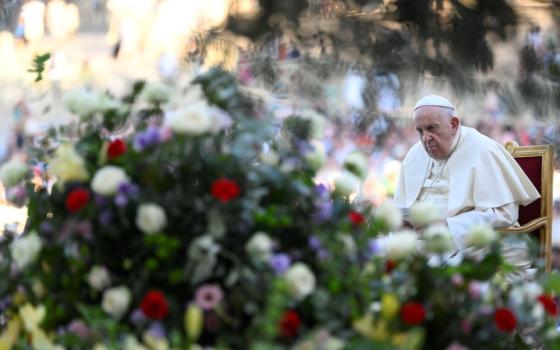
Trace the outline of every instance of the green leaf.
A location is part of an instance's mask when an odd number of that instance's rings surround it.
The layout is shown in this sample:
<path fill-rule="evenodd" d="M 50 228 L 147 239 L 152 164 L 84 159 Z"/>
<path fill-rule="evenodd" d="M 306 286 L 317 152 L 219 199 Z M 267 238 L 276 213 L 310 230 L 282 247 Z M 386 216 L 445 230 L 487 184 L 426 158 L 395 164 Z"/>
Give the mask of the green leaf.
<path fill-rule="evenodd" d="M 51 55 L 50 53 L 46 53 L 41 55 L 36 55 L 33 60 L 32 66 L 33 67 L 27 71 L 31 73 L 36 73 L 37 75 L 35 79 L 35 82 L 39 82 L 43 79 L 42 75 L 45 69 L 45 63 L 50 59 Z"/>

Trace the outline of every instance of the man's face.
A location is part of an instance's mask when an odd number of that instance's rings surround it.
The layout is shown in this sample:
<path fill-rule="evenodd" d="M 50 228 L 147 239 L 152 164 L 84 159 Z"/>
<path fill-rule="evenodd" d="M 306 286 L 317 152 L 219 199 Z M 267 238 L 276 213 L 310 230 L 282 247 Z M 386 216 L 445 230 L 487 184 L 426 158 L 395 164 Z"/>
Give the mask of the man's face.
<path fill-rule="evenodd" d="M 450 118 L 448 109 L 435 106 L 424 106 L 417 109 L 414 113 L 414 119 L 415 127 L 422 143 L 429 156 L 434 159 L 444 159 L 449 155 L 453 146 L 453 140 L 458 130 L 459 124 L 459 118 L 454 116 Z"/>

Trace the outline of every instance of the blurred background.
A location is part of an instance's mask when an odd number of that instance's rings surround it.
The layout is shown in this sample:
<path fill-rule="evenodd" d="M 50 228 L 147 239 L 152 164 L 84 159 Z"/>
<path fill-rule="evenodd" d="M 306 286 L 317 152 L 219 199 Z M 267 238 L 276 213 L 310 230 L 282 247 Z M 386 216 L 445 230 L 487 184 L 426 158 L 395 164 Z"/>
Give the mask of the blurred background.
<path fill-rule="evenodd" d="M 409 147 L 418 141 L 410 119 L 413 104 L 421 96 L 434 93 L 446 96 L 454 102 L 465 125 L 472 126 L 500 143 L 515 139 L 520 145 L 555 144 L 557 151 L 554 186 L 555 215 L 553 238 L 556 249 L 560 250 L 560 38 L 560 1 L 466 0 L 207 0 L 203 1 L 185 0 L 0 0 L 0 162 L 23 155 L 23 149 L 53 126 L 70 122 L 75 117 L 64 110 L 62 100 L 65 92 L 78 88 L 102 89 L 119 96 L 133 79 L 157 80 L 176 85 L 217 64 L 235 75 L 263 114 L 282 119 L 295 113 L 307 113 L 324 128 L 323 144 L 329 158 L 318 180 L 330 183 L 336 176 L 345 157 L 357 148 L 369 155 L 369 175 L 359 196 L 377 204 L 392 196 L 401 161 Z M 11 195 L 0 188 L 0 224 L 24 225 L 26 209 L 13 207 L 5 199 Z M 41 81 L 35 82 L 36 74 L 30 72 L 35 56 L 50 52 Z"/>

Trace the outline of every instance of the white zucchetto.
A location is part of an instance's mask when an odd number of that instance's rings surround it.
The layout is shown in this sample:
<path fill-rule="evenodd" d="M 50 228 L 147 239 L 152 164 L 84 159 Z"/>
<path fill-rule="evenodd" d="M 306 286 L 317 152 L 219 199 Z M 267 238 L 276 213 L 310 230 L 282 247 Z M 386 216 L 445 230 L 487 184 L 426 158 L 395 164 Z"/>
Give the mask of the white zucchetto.
<path fill-rule="evenodd" d="M 419 108 L 425 106 L 435 106 L 444 107 L 448 108 L 455 109 L 454 105 L 448 100 L 445 98 L 441 96 L 437 95 L 429 95 L 422 98 L 416 103 L 414 107 L 414 111 Z"/>

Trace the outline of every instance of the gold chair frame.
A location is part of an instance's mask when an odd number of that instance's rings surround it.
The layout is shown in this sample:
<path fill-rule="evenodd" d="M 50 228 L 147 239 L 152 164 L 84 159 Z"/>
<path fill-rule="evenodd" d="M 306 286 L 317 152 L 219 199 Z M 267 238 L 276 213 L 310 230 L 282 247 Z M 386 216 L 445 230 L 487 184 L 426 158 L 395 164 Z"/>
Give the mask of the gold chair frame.
<path fill-rule="evenodd" d="M 552 265 L 552 229 L 553 203 L 552 198 L 553 176 L 554 146 L 549 145 L 520 146 L 516 141 L 508 141 L 505 146 L 506 150 L 515 158 L 522 158 L 541 157 L 541 187 L 540 191 L 541 196 L 539 217 L 538 217 L 523 225 L 518 227 L 499 228 L 498 231 L 502 233 L 530 233 L 538 230 L 540 253 L 544 260 L 546 272 L 550 272 Z"/>

